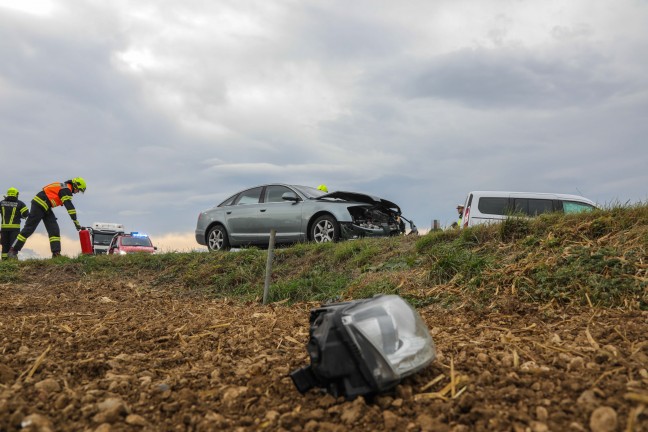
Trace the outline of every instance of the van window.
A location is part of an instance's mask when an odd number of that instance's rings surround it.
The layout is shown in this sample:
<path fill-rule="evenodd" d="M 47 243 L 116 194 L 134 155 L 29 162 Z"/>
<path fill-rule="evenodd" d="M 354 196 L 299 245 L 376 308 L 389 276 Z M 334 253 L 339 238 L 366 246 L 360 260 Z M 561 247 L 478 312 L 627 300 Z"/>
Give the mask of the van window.
<path fill-rule="evenodd" d="M 516 198 L 514 201 L 514 211 L 517 213 L 522 213 L 531 216 L 536 216 L 540 214 L 552 212 L 553 210 L 553 201 L 545 199 L 538 199 Z"/>
<path fill-rule="evenodd" d="M 481 213 L 485 214 L 500 215 L 506 215 L 508 207 L 508 198 L 504 197 L 483 197 L 479 199 L 478 205 L 478 209 Z"/>
<path fill-rule="evenodd" d="M 586 211 L 591 211 L 595 208 L 588 204 L 578 202 L 570 201 L 563 201 L 563 209 L 565 214 L 574 213 L 578 213 Z"/>

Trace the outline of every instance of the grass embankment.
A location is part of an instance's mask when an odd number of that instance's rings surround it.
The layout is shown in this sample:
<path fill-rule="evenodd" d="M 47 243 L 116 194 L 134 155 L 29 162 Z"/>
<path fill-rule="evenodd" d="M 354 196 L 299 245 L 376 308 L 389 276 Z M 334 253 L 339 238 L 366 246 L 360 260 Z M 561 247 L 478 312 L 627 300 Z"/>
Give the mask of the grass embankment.
<path fill-rule="evenodd" d="M 445 306 L 463 305 L 481 308 L 515 302 L 572 304 L 640 309 L 648 310 L 648 204 L 606 209 L 579 215 L 544 215 L 533 220 L 511 219 L 499 225 L 481 226 L 459 231 L 436 231 L 420 237 L 413 236 L 381 239 L 367 239 L 330 244 L 300 244 L 275 251 L 270 301 L 319 301 L 367 297 L 379 293 L 394 293 L 402 295 L 418 306 L 435 303 Z M 88 278 L 135 284 L 133 286 L 176 291 L 180 294 L 236 298 L 244 301 L 259 300 L 263 290 L 267 251 L 253 248 L 237 252 L 223 253 L 170 253 L 155 255 L 102 256 L 82 256 L 72 259 L 0 262 L 0 283 L 45 283 L 52 277 L 83 281 Z"/>

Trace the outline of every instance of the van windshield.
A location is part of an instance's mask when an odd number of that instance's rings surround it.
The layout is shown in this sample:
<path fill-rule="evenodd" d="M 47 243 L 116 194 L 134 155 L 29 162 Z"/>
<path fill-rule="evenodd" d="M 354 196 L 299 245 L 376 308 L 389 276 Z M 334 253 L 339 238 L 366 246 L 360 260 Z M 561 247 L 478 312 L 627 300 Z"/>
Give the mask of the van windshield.
<path fill-rule="evenodd" d="M 96 245 L 109 245 L 111 241 L 114 236 L 113 232 L 109 234 L 99 233 L 95 231 L 93 234 L 93 243 Z"/>

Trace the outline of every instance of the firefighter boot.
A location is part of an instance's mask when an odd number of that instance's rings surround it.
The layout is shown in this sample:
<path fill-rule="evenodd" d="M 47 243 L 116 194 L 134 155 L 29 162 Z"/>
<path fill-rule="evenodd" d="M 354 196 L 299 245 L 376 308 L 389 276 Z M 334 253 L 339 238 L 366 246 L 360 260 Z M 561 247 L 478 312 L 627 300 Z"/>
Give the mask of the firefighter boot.
<path fill-rule="evenodd" d="M 8 260 L 13 259 L 18 259 L 18 252 L 14 250 L 13 246 L 12 248 L 10 248 L 7 254 L 7 258 Z"/>
<path fill-rule="evenodd" d="M 58 252 L 52 252 L 52 258 L 54 258 L 61 257 L 61 253 L 60 251 Z"/>

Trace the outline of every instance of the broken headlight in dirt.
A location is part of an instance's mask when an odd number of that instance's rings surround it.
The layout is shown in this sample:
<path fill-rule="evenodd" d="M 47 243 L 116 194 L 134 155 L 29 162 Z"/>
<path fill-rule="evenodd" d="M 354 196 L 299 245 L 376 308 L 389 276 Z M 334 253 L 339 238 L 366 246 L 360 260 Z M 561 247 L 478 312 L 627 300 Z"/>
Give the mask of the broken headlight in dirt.
<path fill-rule="evenodd" d="M 391 389 L 405 377 L 418 371 L 429 364 L 435 357 L 436 353 L 433 341 L 426 326 L 415 309 L 397 295 L 380 295 L 373 298 L 326 305 L 311 311 L 310 322 L 310 336 L 307 349 L 311 361 L 310 365 L 293 371 L 290 375 L 297 388 L 302 394 L 314 387 L 321 387 L 335 397 L 342 396 L 352 399 L 359 395 L 372 395 Z"/>

